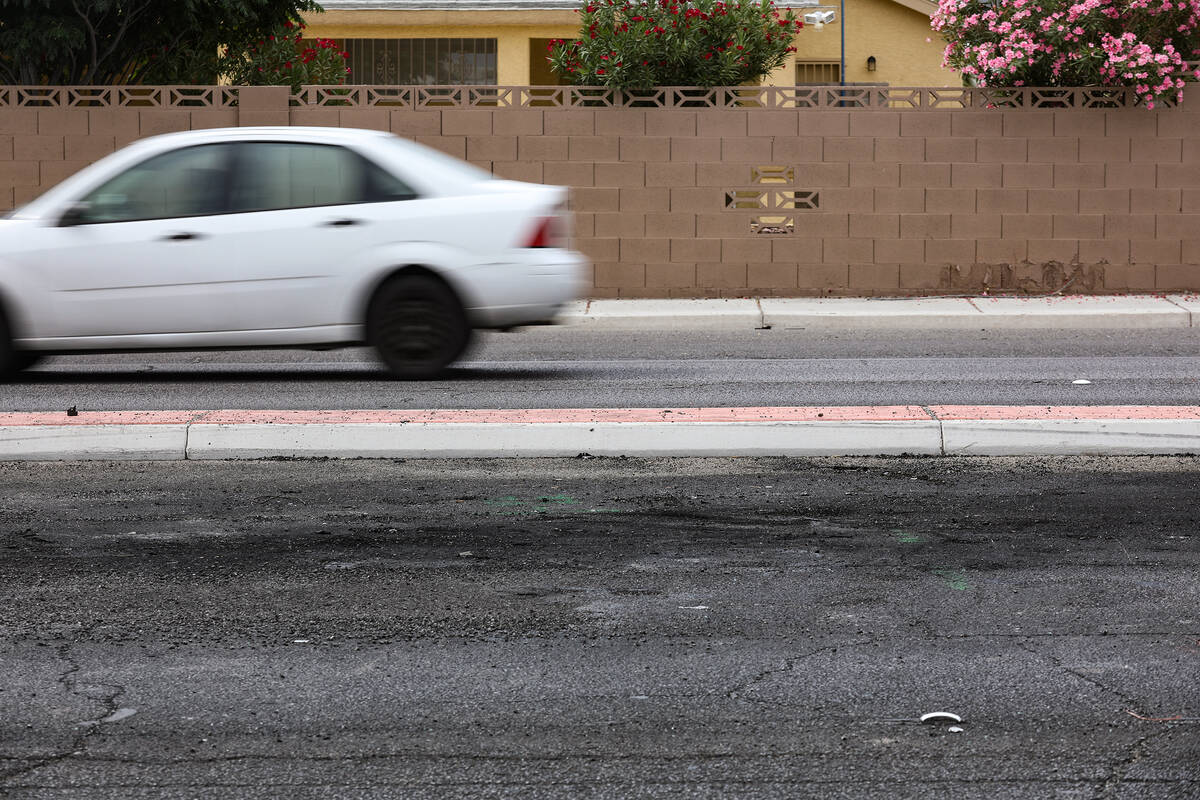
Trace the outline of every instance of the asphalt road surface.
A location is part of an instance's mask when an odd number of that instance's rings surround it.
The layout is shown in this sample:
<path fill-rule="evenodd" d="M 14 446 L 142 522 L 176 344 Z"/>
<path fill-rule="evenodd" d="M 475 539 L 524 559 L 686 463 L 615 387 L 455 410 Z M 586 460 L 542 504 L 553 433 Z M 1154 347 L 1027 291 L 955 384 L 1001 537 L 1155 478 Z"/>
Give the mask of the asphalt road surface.
<path fill-rule="evenodd" d="M 131 354 L 55 358 L 0 387 L 0 411 L 164 409 L 304 409 L 649 407 L 937 404 L 1144 404 L 1191 405 L 1200 402 L 1200 328 L 1144 331 L 902 331 L 828 333 L 799 330 L 715 332 L 599 332 L 576 328 L 549 328 L 482 336 L 479 347 L 442 380 L 414 383 L 390 381 L 367 349 L 316 352 L 275 350 L 222 353 Z M 1091 385 L 1073 385 L 1080 378 L 1092 381 Z"/>
<path fill-rule="evenodd" d="M 0 464 L 0 796 L 7 798 L 879 798 L 1194 798 L 1200 795 L 1200 459 L 1160 457 L 1132 459 L 824 459 L 437 461 L 269 461 L 226 463 Z M 954 712 L 962 724 L 918 722 L 932 711 Z"/>

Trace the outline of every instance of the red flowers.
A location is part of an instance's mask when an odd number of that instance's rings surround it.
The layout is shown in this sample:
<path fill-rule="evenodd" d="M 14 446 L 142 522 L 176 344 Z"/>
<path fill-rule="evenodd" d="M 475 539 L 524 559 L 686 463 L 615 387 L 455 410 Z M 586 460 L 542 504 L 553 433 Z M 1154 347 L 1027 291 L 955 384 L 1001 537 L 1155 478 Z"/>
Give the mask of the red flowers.
<path fill-rule="evenodd" d="M 279 28 L 242 53 L 232 53 L 227 56 L 224 69 L 236 85 L 289 85 L 295 92 L 304 84 L 320 84 L 333 85 L 344 84 L 350 69 L 346 63 L 350 53 L 339 48 L 337 41 L 325 37 L 305 41 L 303 24 L 285 20 Z"/>

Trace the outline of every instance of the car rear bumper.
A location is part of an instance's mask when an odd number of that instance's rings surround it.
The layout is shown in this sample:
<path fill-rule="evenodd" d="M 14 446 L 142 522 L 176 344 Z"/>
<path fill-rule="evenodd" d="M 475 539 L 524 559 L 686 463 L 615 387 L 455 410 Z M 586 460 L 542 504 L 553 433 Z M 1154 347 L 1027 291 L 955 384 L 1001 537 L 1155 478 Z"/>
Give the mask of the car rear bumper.
<path fill-rule="evenodd" d="M 473 326 L 483 328 L 505 328 L 526 325 L 551 323 L 568 304 L 582 297 L 587 287 L 587 259 L 580 254 L 567 250 L 548 249 L 543 251 L 530 250 L 528 258 L 519 263 L 493 264 L 479 267 L 472 271 L 471 280 L 479 289 L 479 297 L 487 297 L 488 303 L 470 303 L 467 311 Z"/>

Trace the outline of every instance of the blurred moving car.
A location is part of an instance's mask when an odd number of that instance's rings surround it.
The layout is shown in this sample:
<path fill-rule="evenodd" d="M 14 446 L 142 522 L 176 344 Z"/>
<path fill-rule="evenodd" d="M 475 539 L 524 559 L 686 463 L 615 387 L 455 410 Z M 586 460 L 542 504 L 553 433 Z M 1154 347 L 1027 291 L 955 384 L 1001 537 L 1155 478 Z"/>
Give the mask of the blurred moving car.
<path fill-rule="evenodd" d="M 0 221 L 0 376 L 29 366 L 44 354 L 149 350 L 372 345 L 394 375 L 415 380 L 435 376 L 463 353 L 475 328 L 506 328 L 551 322 L 562 307 L 582 293 L 585 259 L 567 248 L 570 231 L 566 189 L 497 179 L 469 164 L 387 133 L 353 129 L 293 127 L 217 129 L 170 134 L 139 141 L 86 168 Z"/>

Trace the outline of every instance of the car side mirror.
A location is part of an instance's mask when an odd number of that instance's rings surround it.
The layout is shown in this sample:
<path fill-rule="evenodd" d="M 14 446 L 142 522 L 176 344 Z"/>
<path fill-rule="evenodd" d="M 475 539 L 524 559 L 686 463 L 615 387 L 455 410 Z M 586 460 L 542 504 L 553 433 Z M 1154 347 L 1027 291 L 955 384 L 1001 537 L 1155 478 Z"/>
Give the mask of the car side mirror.
<path fill-rule="evenodd" d="M 60 218 L 58 223 L 58 227 L 71 227 L 85 224 L 88 214 L 91 209 L 91 204 L 85 201 L 77 201 L 68 206 Z"/>

